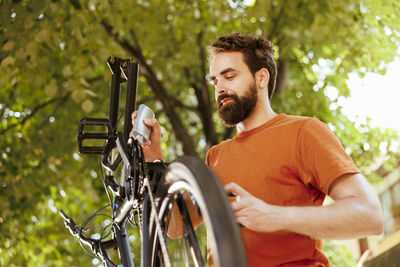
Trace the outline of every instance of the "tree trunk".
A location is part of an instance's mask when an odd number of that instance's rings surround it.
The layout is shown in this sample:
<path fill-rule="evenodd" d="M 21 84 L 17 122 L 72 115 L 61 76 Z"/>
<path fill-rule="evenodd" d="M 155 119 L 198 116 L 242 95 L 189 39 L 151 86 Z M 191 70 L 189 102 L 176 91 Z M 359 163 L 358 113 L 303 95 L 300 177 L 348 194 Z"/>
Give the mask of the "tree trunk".
<path fill-rule="evenodd" d="M 285 88 L 286 87 L 289 74 L 289 70 L 288 65 L 286 61 L 282 59 L 278 59 L 277 63 L 278 67 L 277 71 L 276 84 L 275 92 L 283 92 L 283 91 Z"/>

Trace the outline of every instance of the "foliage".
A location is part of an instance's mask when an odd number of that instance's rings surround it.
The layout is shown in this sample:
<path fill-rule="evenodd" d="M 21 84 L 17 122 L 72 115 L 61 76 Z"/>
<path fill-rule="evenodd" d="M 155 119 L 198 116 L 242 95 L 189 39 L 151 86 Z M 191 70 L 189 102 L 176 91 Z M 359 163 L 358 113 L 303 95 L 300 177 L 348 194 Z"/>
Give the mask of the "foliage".
<path fill-rule="evenodd" d="M 392 142 L 399 139 L 392 131 L 372 128 L 368 124 L 356 126 L 341 113 L 337 98 L 349 94 L 346 82 L 349 73 L 355 71 L 362 75 L 369 71 L 384 73 L 386 63 L 394 59 L 399 42 L 400 4 L 397 0 L 379 1 L 374 0 L 308 1 L 254 1 L 250 6 L 237 1 L 179 1 L 139 0 L 135 1 L 63 0 L 0 0 L 0 135 L 0 180 L 0 266 L 41 266 L 64 266 L 66 261 L 72 266 L 85 266 L 90 259 L 67 233 L 56 210 L 62 208 L 81 223 L 93 211 L 107 202 L 100 179 L 98 158 L 77 155 L 76 138 L 77 123 L 81 117 L 106 117 L 110 74 L 105 63 L 107 56 L 132 57 L 141 63 L 138 99 L 155 110 L 162 125 L 164 153 L 169 161 L 181 154 L 197 154 L 202 157 L 210 146 L 234 134 L 232 130 L 223 128 L 213 110 L 213 90 L 204 80 L 207 70 L 207 45 L 220 35 L 236 31 L 253 34 L 264 34 L 274 42 L 279 71 L 277 91 L 272 100 L 273 107 L 277 112 L 318 117 L 334 130 L 355 162 L 369 173 L 372 180 L 379 180 L 370 166 L 385 155 L 389 157 L 394 154 Z M 339 94 L 335 99 L 328 98 L 325 91 L 333 89 Z"/>
<path fill-rule="evenodd" d="M 335 244 L 330 241 L 324 241 L 324 245 L 323 250 L 324 253 L 328 258 L 330 262 L 332 267 L 351 267 L 356 266 L 357 262 L 355 260 L 352 256 L 350 251 L 344 246 Z"/>
<path fill-rule="evenodd" d="M 393 202 L 391 209 L 391 210 L 393 217 L 397 218 L 398 216 L 400 219 L 400 205 L 398 204 L 394 204 Z"/>

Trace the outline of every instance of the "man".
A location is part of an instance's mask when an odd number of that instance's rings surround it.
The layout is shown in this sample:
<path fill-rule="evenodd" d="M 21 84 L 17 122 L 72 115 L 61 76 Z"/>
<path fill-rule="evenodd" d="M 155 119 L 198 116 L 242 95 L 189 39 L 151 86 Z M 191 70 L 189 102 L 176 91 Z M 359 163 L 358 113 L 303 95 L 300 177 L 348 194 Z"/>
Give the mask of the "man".
<path fill-rule="evenodd" d="M 340 143 L 327 127 L 317 119 L 276 114 L 272 109 L 269 101 L 275 88 L 276 70 L 273 58 L 274 51 L 271 42 L 261 37 L 242 36 L 237 34 L 221 37 L 211 45 L 210 80 L 214 85 L 218 113 L 223 123 L 228 126 L 236 126 L 238 134 L 232 139 L 223 142 L 211 148 L 207 154 L 207 163 L 217 174 L 225 186 L 226 191 L 237 195 L 237 201 L 231 204 L 238 222 L 243 225 L 241 232 L 247 255 L 249 266 L 329 266 L 329 262 L 321 251 L 321 239 L 348 239 L 381 234 L 383 230 L 383 220 L 379 203 L 362 175 L 345 152 Z M 162 159 L 159 125 L 155 119 L 145 123 L 153 129 L 150 143 L 145 145 L 146 160 Z M 334 200 L 332 205 L 322 206 L 326 194 Z"/>

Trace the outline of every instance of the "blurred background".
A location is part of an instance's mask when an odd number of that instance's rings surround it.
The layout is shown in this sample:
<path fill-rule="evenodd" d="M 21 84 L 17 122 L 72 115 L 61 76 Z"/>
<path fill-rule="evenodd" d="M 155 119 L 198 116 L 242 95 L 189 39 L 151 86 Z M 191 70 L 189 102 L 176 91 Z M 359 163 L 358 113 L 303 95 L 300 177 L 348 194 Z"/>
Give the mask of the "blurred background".
<path fill-rule="evenodd" d="M 236 32 L 267 37 L 274 43 L 278 70 L 276 91 L 272 99 L 273 110 L 288 114 L 318 117 L 332 129 L 373 187 L 382 204 L 386 227 L 384 235 L 367 239 L 343 241 L 326 241 L 324 250 L 334 266 L 382 266 L 400 266 L 400 149 L 399 126 L 400 24 L 400 2 L 396 0 L 281 1 L 273 0 L 222 1 L 124 0 L 117 1 L 95 0 L 0 0 L 0 266 L 84 266 L 99 265 L 98 261 L 86 254 L 66 229 L 57 211 L 62 208 L 80 224 L 107 201 L 101 180 L 99 157 L 78 154 L 76 138 L 78 121 L 83 117 L 107 117 L 111 74 L 106 63 L 107 56 L 132 58 L 140 63 L 138 103 L 145 103 L 155 111 L 162 127 L 162 146 L 168 162 L 181 155 L 196 155 L 204 159 L 210 146 L 235 135 L 235 129 L 222 127 L 215 112 L 213 89 L 205 80 L 208 70 L 207 46 L 221 35 Z M 131 241 L 135 247 L 134 253 L 137 265 L 139 253 L 137 232 L 132 231 Z M 97 225 L 105 228 L 110 222 L 103 217 Z M 396 261 L 397 265 L 386 265 Z"/>

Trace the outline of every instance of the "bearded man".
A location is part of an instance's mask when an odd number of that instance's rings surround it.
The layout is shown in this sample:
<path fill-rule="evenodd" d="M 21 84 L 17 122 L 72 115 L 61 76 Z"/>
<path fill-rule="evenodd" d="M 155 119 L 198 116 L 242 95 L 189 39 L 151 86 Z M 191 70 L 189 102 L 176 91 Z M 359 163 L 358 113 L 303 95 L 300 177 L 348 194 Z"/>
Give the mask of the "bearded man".
<path fill-rule="evenodd" d="M 206 162 L 214 170 L 225 186 L 226 191 L 237 196 L 237 201 L 231 203 L 238 223 L 242 224 L 241 233 L 246 251 L 249 266 L 329 266 L 329 262 L 321 251 L 323 239 L 350 239 L 382 234 L 383 228 L 383 218 L 379 202 L 362 175 L 344 150 L 340 142 L 327 126 L 317 119 L 275 113 L 270 106 L 270 100 L 274 92 L 277 73 L 274 60 L 274 50 L 272 44 L 266 38 L 234 34 L 218 38 L 210 47 L 210 70 L 209 79 L 215 87 L 215 95 L 218 113 L 222 122 L 228 127 L 235 126 L 237 130 L 236 136 L 213 147 L 208 151 Z M 153 119 L 145 122 L 152 130 L 149 143 L 144 146 L 146 160 L 162 159 L 160 129 L 157 120 Z M 327 194 L 335 201 L 331 205 L 322 206 Z"/>

